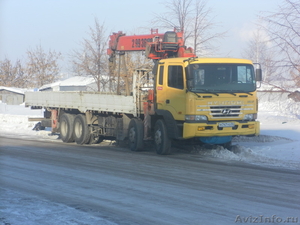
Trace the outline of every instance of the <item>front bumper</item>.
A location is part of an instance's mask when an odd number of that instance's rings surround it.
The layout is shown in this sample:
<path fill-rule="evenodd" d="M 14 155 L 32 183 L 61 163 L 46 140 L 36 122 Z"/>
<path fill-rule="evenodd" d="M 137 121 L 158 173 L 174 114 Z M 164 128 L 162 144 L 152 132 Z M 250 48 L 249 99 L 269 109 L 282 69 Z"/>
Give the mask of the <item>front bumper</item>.
<path fill-rule="evenodd" d="M 260 131 L 260 125 L 259 121 L 240 122 L 234 121 L 230 121 L 234 123 L 234 127 L 219 127 L 219 123 L 221 123 L 222 122 L 210 123 L 184 123 L 183 126 L 183 138 L 185 139 L 197 137 L 202 137 L 223 136 L 234 136 L 241 135 L 239 136 L 255 135 L 259 135 Z"/>

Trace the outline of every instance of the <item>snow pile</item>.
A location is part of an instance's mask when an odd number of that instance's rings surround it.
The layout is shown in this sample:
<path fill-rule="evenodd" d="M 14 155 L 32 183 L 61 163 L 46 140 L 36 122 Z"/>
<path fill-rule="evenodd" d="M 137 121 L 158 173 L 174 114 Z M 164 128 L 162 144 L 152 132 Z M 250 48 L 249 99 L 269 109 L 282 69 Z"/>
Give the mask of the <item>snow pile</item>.
<path fill-rule="evenodd" d="M 52 136 L 50 130 L 42 130 L 38 132 L 33 130 L 32 130 L 36 124 L 37 122 L 32 121 L 28 121 L 29 116 L 23 115 L 10 115 L 0 114 L 1 127 L 0 128 L 1 135 L 10 136 L 10 137 L 27 138 L 34 137 L 52 139 L 56 139 L 57 137 Z"/>
<path fill-rule="evenodd" d="M 213 149 L 200 149 L 199 154 L 203 156 L 217 158 L 226 161 L 239 161 L 258 165 L 272 167 L 279 167 L 291 169 L 300 169 L 300 157 L 299 150 L 295 148 L 285 150 L 283 147 L 277 149 L 277 148 L 269 146 L 263 146 L 261 145 L 255 146 L 252 141 L 251 147 L 247 147 L 247 144 L 243 143 L 235 144 L 232 150 L 225 149 L 221 146 L 217 146 Z"/>
<path fill-rule="evenodd" d="M 32 110 L 29 108 L 25 108 L 24 104 L 20 105 L 9 105 L 0 102 L 0 134 L 3 135 L 13 137 L 17 136 L 20 138 L 28 138 L 33 137 L 37 138 L 56 139 L 57 137 L 51 135 L 50 130 L 46 130 L 37 132 L 31 129 L 35 126 L 37 122 L 33 121 L 29 121 L 29 118 L 43 118 L 43 110 Z"/>

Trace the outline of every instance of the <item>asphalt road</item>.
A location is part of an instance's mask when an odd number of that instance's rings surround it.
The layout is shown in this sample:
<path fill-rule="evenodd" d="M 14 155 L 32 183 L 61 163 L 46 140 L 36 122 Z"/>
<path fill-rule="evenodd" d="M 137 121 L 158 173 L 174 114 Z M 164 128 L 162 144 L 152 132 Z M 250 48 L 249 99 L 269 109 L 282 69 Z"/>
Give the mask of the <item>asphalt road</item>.
<path fill-rule="evenodd" d="M 113 146 L 81 146 L 54 141 L 26 140 L 0 137 L 0 180 L 2 188 L 36 196 L 42 199 L 75 208 L 90 215 L 106 219 L 117 224 L 143 225 L 152 224 L 168 224 L 172 225 L 197 224 L 238 224 L 242 223 L 279 224 L 275 222 L 295 224 L 300 223 L 300 195 L 299 191 L 300 177 L 300 171 L 261 167 L 237 162 L 226 162 L 210 158 L 200 157 L 196 154 L 177 152 L 168 156 L 160 156 L 151 151 L 139 152 L 132 152 L 126 149 Z"/>

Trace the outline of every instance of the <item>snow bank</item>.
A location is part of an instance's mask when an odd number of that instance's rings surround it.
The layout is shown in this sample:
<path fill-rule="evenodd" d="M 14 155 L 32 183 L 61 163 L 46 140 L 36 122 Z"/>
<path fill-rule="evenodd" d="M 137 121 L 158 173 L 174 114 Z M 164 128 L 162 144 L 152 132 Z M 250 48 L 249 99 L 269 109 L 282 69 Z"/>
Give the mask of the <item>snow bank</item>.
<path fill-rule="evenodd" d="M 57 139 L 57 137 L 51 135 L 51 131 L 49 130 L 39 131 L 39 132 L 32 130 L 37 122 L 32 121 L 28 121 L 29 118 L 43 118 L 43 110 L 32 110 L 29 108 L 24 106 L 24 104 L 18 105 L 8 105 L 5 103 L 0 103 L 0 134 L 3 135 L 13 137 L 17 136 L 20 138 L 28 138 L 32 137 L 39 138 L 53 139 Z"/>
<path fill-rule="evenodd" d="M 263 135 L 258 136 L 260 137 L 255 137 L 247 139 L 243 138 L 235 138 L 233 142 L 233 147 L 231 150 L 225 149 L 221 146 L 216 146 L 212 149 L 208 149 L 202 148 L 198 149 L 198 153 L 203 156 L 217 158 L 222 160 L 231 161 L 238 161 L 264 166 L 279 167 L 291 169 L 300 169 L 300 155 L 299 150 L 297 147 L 300 143 L 300 141 L 296 141 L 282 137 Z"/>

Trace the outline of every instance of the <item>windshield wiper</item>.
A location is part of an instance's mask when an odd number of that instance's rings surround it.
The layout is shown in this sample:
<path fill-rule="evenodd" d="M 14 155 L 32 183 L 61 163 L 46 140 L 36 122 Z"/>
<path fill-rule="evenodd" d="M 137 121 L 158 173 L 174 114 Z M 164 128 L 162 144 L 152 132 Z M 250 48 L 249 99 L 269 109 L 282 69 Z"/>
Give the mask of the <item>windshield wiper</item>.
<path fill-rule="evenodd" d="M 234 90 L 236 91 L 234 92 L 245 93 L 252 96 L 253 94 L 249 92 L 241 90 Z"/>
<path fill-rule="evenodd" d="M 207 89 L 197 89 L 197 91 L 205 91 L 202 93 L 208 93 L 213 94 L 217 96 L 219 96 L 219 94 L 215 92 L 210 91 Z"/>
<path fill-rule="evenodd" d="M 220 89 L 220 92 L 231 94 L 235 96 L 238 94 L 236 93 L 245 93 L 249 95 L 254 95 L 252 94 L 249 92 L 248 92 L 241 90 L 233 90 L 227 91 L 223 90 L 221 91 Z"/>
<path fill-rule="evenodd" d="M 235 97 L 236 95 L 236 93 L 228 91 L 222 91 L 222 92 L 234 95 Z"/>
<path fill-rule="evenodd" d="M 190 89 L 186 90 L 189 91 L 193 93 L 199 98 L 202 96 L 199 95 L 195 92 Z"/>

